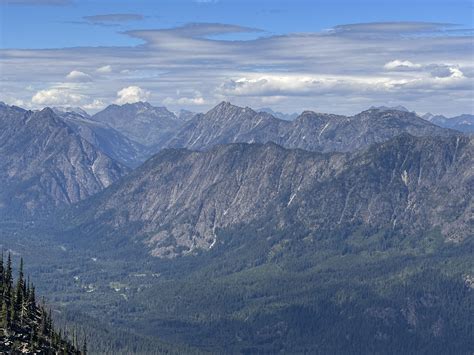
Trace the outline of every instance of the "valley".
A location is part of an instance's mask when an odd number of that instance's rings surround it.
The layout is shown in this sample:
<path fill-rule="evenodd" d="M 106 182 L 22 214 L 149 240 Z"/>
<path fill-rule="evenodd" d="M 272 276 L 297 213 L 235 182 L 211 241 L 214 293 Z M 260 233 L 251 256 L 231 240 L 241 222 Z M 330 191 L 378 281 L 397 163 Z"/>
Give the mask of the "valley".
<path fill-rule="evenodd" d="M 26 180 L 30 190 L 22 190 L 28 204 L 41 204 L 44 214 L 25 213 L 22 205 L 3 214 L 0 227 L 1 247 L 28 261 L 26 270 L 38 283 L 38 289 L 53 304 L 56 320 L 62 324 L 82 324 L 93 352 L 222 353 L 289 352 L 330 353 L 379 352 L 389 348 L 395 353 L 409 353 L 411 348 L 448 353 L 464 353 L 474 345 L 470 339 L 473 271 L 472 194 L 474 182 L 472 137 L 433 125 L 403 111 L 372 109 L 350 118 L 305 113 L 289 124 L 269 116 L 223 102 L 207 113 L 187 120 L 164 148 L 133 170 L 105 153 L 102 142 L 85 134 L 85 128 L 68 126 L 75 118 L 47 110 L 32 114 L 14 107 L 2 108 L 2 122 L 12 132 L 39 116 L 45 125 L 30 133 L 48 142 L 58 129 L 67 134 L 60 140 L 96 149 L 94 154 L 57 144 L 46 158 L 42 149 L 37 151 L 3 141 L 2 150 L 21 155 L 46 168 L 39 178 Z M 66 199 L 45 187 L 61 165 L 64 178 L 70 168 L 55 162 L 64 161 L 95 176 L 116 176 L 114 183 L 100 185 L 89 195 Z M 301 130 L 321 142 L 310 147 L 301 134 L 286 138 L 280 129 L 273 140 L 274 124 L 305 125 Z M 98 173 L 91 166 L 86 154 L 103 155 L 108 170 Z M 368 129 L 353 130 L 351 125 L 369 120 Z M 230 120 L 239 126 L 227 132 L 220 129 Z M 22 202 L 6 188 L 2 195 Z M 176 143 L 185 136 L 196 143 Z M 114 133 L 114 128 L 105 125 L 101 128 Z M 270 122 L 261 127 L 260 119 Z M 74 181 L 77 173 L 68 176 Z"/>

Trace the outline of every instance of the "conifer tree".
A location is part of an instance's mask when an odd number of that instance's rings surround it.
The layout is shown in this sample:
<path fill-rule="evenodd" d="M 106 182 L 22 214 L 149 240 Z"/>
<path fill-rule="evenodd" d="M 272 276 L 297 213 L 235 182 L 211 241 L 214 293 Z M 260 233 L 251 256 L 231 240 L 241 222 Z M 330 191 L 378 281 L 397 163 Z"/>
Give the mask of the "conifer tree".
<path fill-rule="evenodd" d="M 5 270 L 4 285 L 4 295 L 9 304 L 10 300 L 11 302 L 12 290 L 13 286 L 12 285 L 13 281 L 12 268 L 11 254 L 9 253 L 8 255 L 7 262 Z"/>
<path fill-rule="evenodd" d="M 36 315 L 36 310 L 37 310 L 35 297 L 35 288 L 33 284 L 32 286 L 31 284 L 30 289 L 28 296 L 28 303 L 27 301 L 28 313 L 29 317 L 35 317 Z"/>
<path fill-rule="evenodd" d="M 21 258 L 20 262 L 20 266 L 19 273 L 16 285 L 15 298 L 15 303 L 14 308 L 15 316 L 19 321 L 21 324 L 23 321 L 23 304 L 25 292 L 25 286 L 23 268 L 23 258 Z"/>
<path fill-rule="evenodd" d="M 0 258 L 0 296 L 1 302 L 3 302 L 3 298 L 4 280 L 4 267 L 3 254 L 3 250 L 2 250 Z"/>
<path fill-rule="evenodd" d="M 9 328 L 10 324 L 9 320 L 10 320 L 8 307 L 6 302 L 2 302 L 2 304 L 0 312 L 0 320 L 1 324 L 0 325 L 3 331 L 6 332 Z"/>
<path fill-rule="evenodd" d="M 51 314 L 51 309 L 46 308 L 44 300 L 41 304 L 36 304 L 35 287 L 29 280 L 25 283 L 25 279 L 22 258 L 20 263 L 17 281 L 13 283 L 11 255 L 8 254 L 7 265 L 3 264 L 3 254 L 0 258 L 0 299 L 0 338 L 9 338 L 8 341 L 0 342 L 1 352 L 3 351 L 5 346 L 9 346 L 6 353 L 17 353 L 26 352 L 31 353 L 64 354 L 79 354 L 77 340 L 77 331 L 73 332 L 72 342 L 68 339 L 67 332 L 63 334 L 61 330 L 55 332 Z"/>

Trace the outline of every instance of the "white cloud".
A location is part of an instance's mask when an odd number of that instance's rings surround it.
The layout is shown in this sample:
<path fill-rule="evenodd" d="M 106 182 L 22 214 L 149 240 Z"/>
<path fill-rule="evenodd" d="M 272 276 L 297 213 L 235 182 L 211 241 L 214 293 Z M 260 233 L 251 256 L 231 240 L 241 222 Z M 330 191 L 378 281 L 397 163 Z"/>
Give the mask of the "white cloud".
<path fill-rule="evenodd" d="M 255 29 L 223 24 L 194 24 L 166 29 L 131 31 L 124 34 L 139 40 L 140 45 L 102 47 L 42 49 L 0 49 L 0 64 L 5 74 L 0 77 L 0 94 L 29 102 L 32 94 L 24 88 L 31 84 L 38 91 L 38 82 L 48 88 L 64 89 L 68 92 L 85 96 L 82 104 L 92 104 L 92 98 L 99 98 L 106 103 L 148 99 L 152 91 L 154 103 L 173 103 L 177 106 L 191 104 L 212 105 L 222 98 L 244 105 L 259 107 L 263 101 L 272 102 L 282 111 L 313 109 L 343 113 L 352 113 L 377 103 L 381 105 L 395 102 L 420 111 L 434 111 L 449 115 L 473 111 L 472 92 L 474 65 L 471 56 L 473 48 L 472 36 L 463 32 L 448 32 L 441 24 L 411 23 L 382 23 L 339 26 L 330 31 L 273 35 L 266 33 L 258 38 Z M 64 84 L 64 74 L 71 70 L 71 62 L 83 73 L 96 74 L 103 79 L 109 68 L 118 75 L 107 75 L 107 80 L 96 80 L 93 85 L 71 80 Z M 227 40 L 213 37 L 233 33 L 247 33 L 242 40 Z M 127 90 L 116 96 L 117 88 L 126 88 L 131 84 L 146 88 L 145 92 Z M 120 68 L 114 64 L 119 57 Z M 51 58 L 55 59 L 55 65 L 51 65 Z"/>
<path fill-rule="evenodd" d="M 366 78 L 362 77 L 342 76 L 314 75 L 300 75 L 288 74 L 284 75 L 274 74 L 268 74 L 264 76 L 256 74 L 249 77 L 228 80 L 218 87 L 217 94 L 225 97 L 240 96 L 254 96 L 269 97 L 308 96 L 324 94 L 330 92 L 342 94 L 355 90 L 379 90 L 387 85 L 391 81 L 385 78 L 370 77 Z"/>
<path fill-rule="evenodd" d="M 92 80 L 90 76 L 90 75 L 87 74 L 83 72 L 75 70 L 72 70 L 65 78 L 71 81 L 82 82 L 87 82 Z"/>
<path fill-rule="evenodd" d="M 392 60 L 394 61 L 387 62 L 384 66 L 385 69 L 390 70 L 395 70 L 418 69 L 422 67 L 422 65 L 420 64 L 414 63 L 410 61 L 406 60 L 403 61 L 399 60 Z"/>
<path fill-rule="evenodd" d="M 465 78 L 464 74 L 459 68 L 455 67 L 449 67 L 448 69 L 450 73 L 449 77 L 455 79 L 460 79 Z"/>
<path fill-rule="evenodd" d="M 85 109 L 92 110 L 99 110 L 103 108 L 107 105 L 103 100 L 99 99 L 94 99 L 93 101 L 87 104 L 83 105 L 84 110 Z"/>
<path fill-rule="evenodd" d="M 163 100 L 163 104 L 168 105 L 182 105 L 186 106 L 203 105 L 207 104 L 203 97 L 198 97 L 190 98 L 186 97 L 174 98 L 168 97 Z"/>
<path fill-rule="evenodd" d="M 122 89 L 117 92 L 117 98 L 115 102 L 118 104 L 133 103 L 140 101 L 146 101 L 148 100 L 150 96 L 150 92 L 141 88 L 137 86 L 130 86 Z"/>
<path fill-rule="evenodd" d="M 72 93 L 65 89 L 55 88 L 38 91 L 31 99 L 32 103 L 38 105 L 75 105 L 80 104 L 84 97 L 83 95 Z"/>
<path fill-rule="evenodd" d="M 108 73 L 112 72 L 112 66 L 110 65 L 104 65 L 106 66 L 102 66 L 96 69 L 97 72 L 100 73 Z"/>

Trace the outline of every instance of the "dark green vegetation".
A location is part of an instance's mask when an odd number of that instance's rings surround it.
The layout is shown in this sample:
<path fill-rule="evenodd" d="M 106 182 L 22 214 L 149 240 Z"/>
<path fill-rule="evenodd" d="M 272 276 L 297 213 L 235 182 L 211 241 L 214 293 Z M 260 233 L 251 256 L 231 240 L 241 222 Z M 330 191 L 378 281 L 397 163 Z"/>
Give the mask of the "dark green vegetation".
<path fill-rule="evenodd" d="M 93 352 L 163 352 L 192 353 L 197 349 L 218 353 L 226 352 L 341 353 L 418 353 L 471 354 L 473 347 L 473 291 L 468 276 L 474 274 L 472 239 L 459 243 L 446 243 L 437 230 L 409 237 L 387 230 L 357 230 L 348 235 L 342 231 L 328 235 L 314 235 L 295 228 L 276 230 L 272 220 L 218 231 L 219 241 L 213 249 L 173 260 L 145 259 L 134 245 L 122 245 L 120 258 L 94 251 L 74 242 L 81 234 L 49 241 L 43 236 L 29 242 L 46 251 L 47 259 L 37 259 L 36 271 L 50 298 L 61 310 L 61 320 L 87 325 L 89 344 Z"/>
<path fill-rule="evenodd" d="M 43 303 L 39 304 L 36 299 L 35 288 L 30 282 L 25 279 L 23 268 L 23 258 L 21 260 L 17 279 L 14 283 L 13 276 L 12 261 L 10 252 L 5 266 L 2 252 L 0 263 L 0 353 L 31 353 L 52 354 L 56 353 L 67 354 L 87 354 L 86 339 L 79 351 L 77 332 L 72 333 L 72 342 L 67 339 L 68 335 L 54 328 L 51 313 Z"/>

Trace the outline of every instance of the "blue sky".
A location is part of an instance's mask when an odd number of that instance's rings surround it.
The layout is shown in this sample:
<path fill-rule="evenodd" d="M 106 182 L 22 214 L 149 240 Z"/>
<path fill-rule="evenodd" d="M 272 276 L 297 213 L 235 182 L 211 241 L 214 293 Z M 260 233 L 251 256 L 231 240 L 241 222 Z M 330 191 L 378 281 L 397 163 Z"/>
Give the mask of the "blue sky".
<path fill-rule="evenodd" d="M 360 1 L 241 1 L 219 0 L 181 1 L 109 0 L 95 1 L 53 0 L 0 0 L 1 32 L 0 42 L 1 100 L 33 107 L 48 105 L 80 105 L 94 111 L 109 103 L 143 99 L 177 109 L 182 107 L 199 111 L 205 110 L 222 99 L 255 107 L 270 106 L 286 112 L 312 109 L 342 113 L 353 113 L 373 104 L 403 104 L 414 110 L 454 114 L 473 111 L 473 50 L 472 29 L 474 25 L 473 2 L 464 0 Z"/>
<path fill-rule="evenodd" d="M 399 21 L 421 21 L 459 24 L 465 27 L 474 27 L 473 1 L 459 0 L 399 0 L 395 1 L 373 0 L 344 0 L 306 1 L 302 0 L 286 1 L 231 0 L 211 1 L 176 0 L 172 1 L 152 0 L 136 0 L 132 1 L 114 0 L 81 0 L 58 6 L 56 1 L 43 1 L 47 6 L 34 5 L 38 1 L 2 1 L 2 36 L 0 44 L 2 48 L 51 48 L 81 46 L 115 46 L 135 44 L 139 43 L 119 33 L 124 30 L 148 28 L 168 28 L 196 22 L 236 24 L 242 26 L 259 28 L 270 34 L 278 34 L 319 31 L 342 24 L 368 22 Z M 144 18 L 140 21 L 123 22 L 118 26 L 86 25 L 84 17 L 105 14 L 141 14 Z M 237 36 L 233 38 L 247 38 Z"/>

